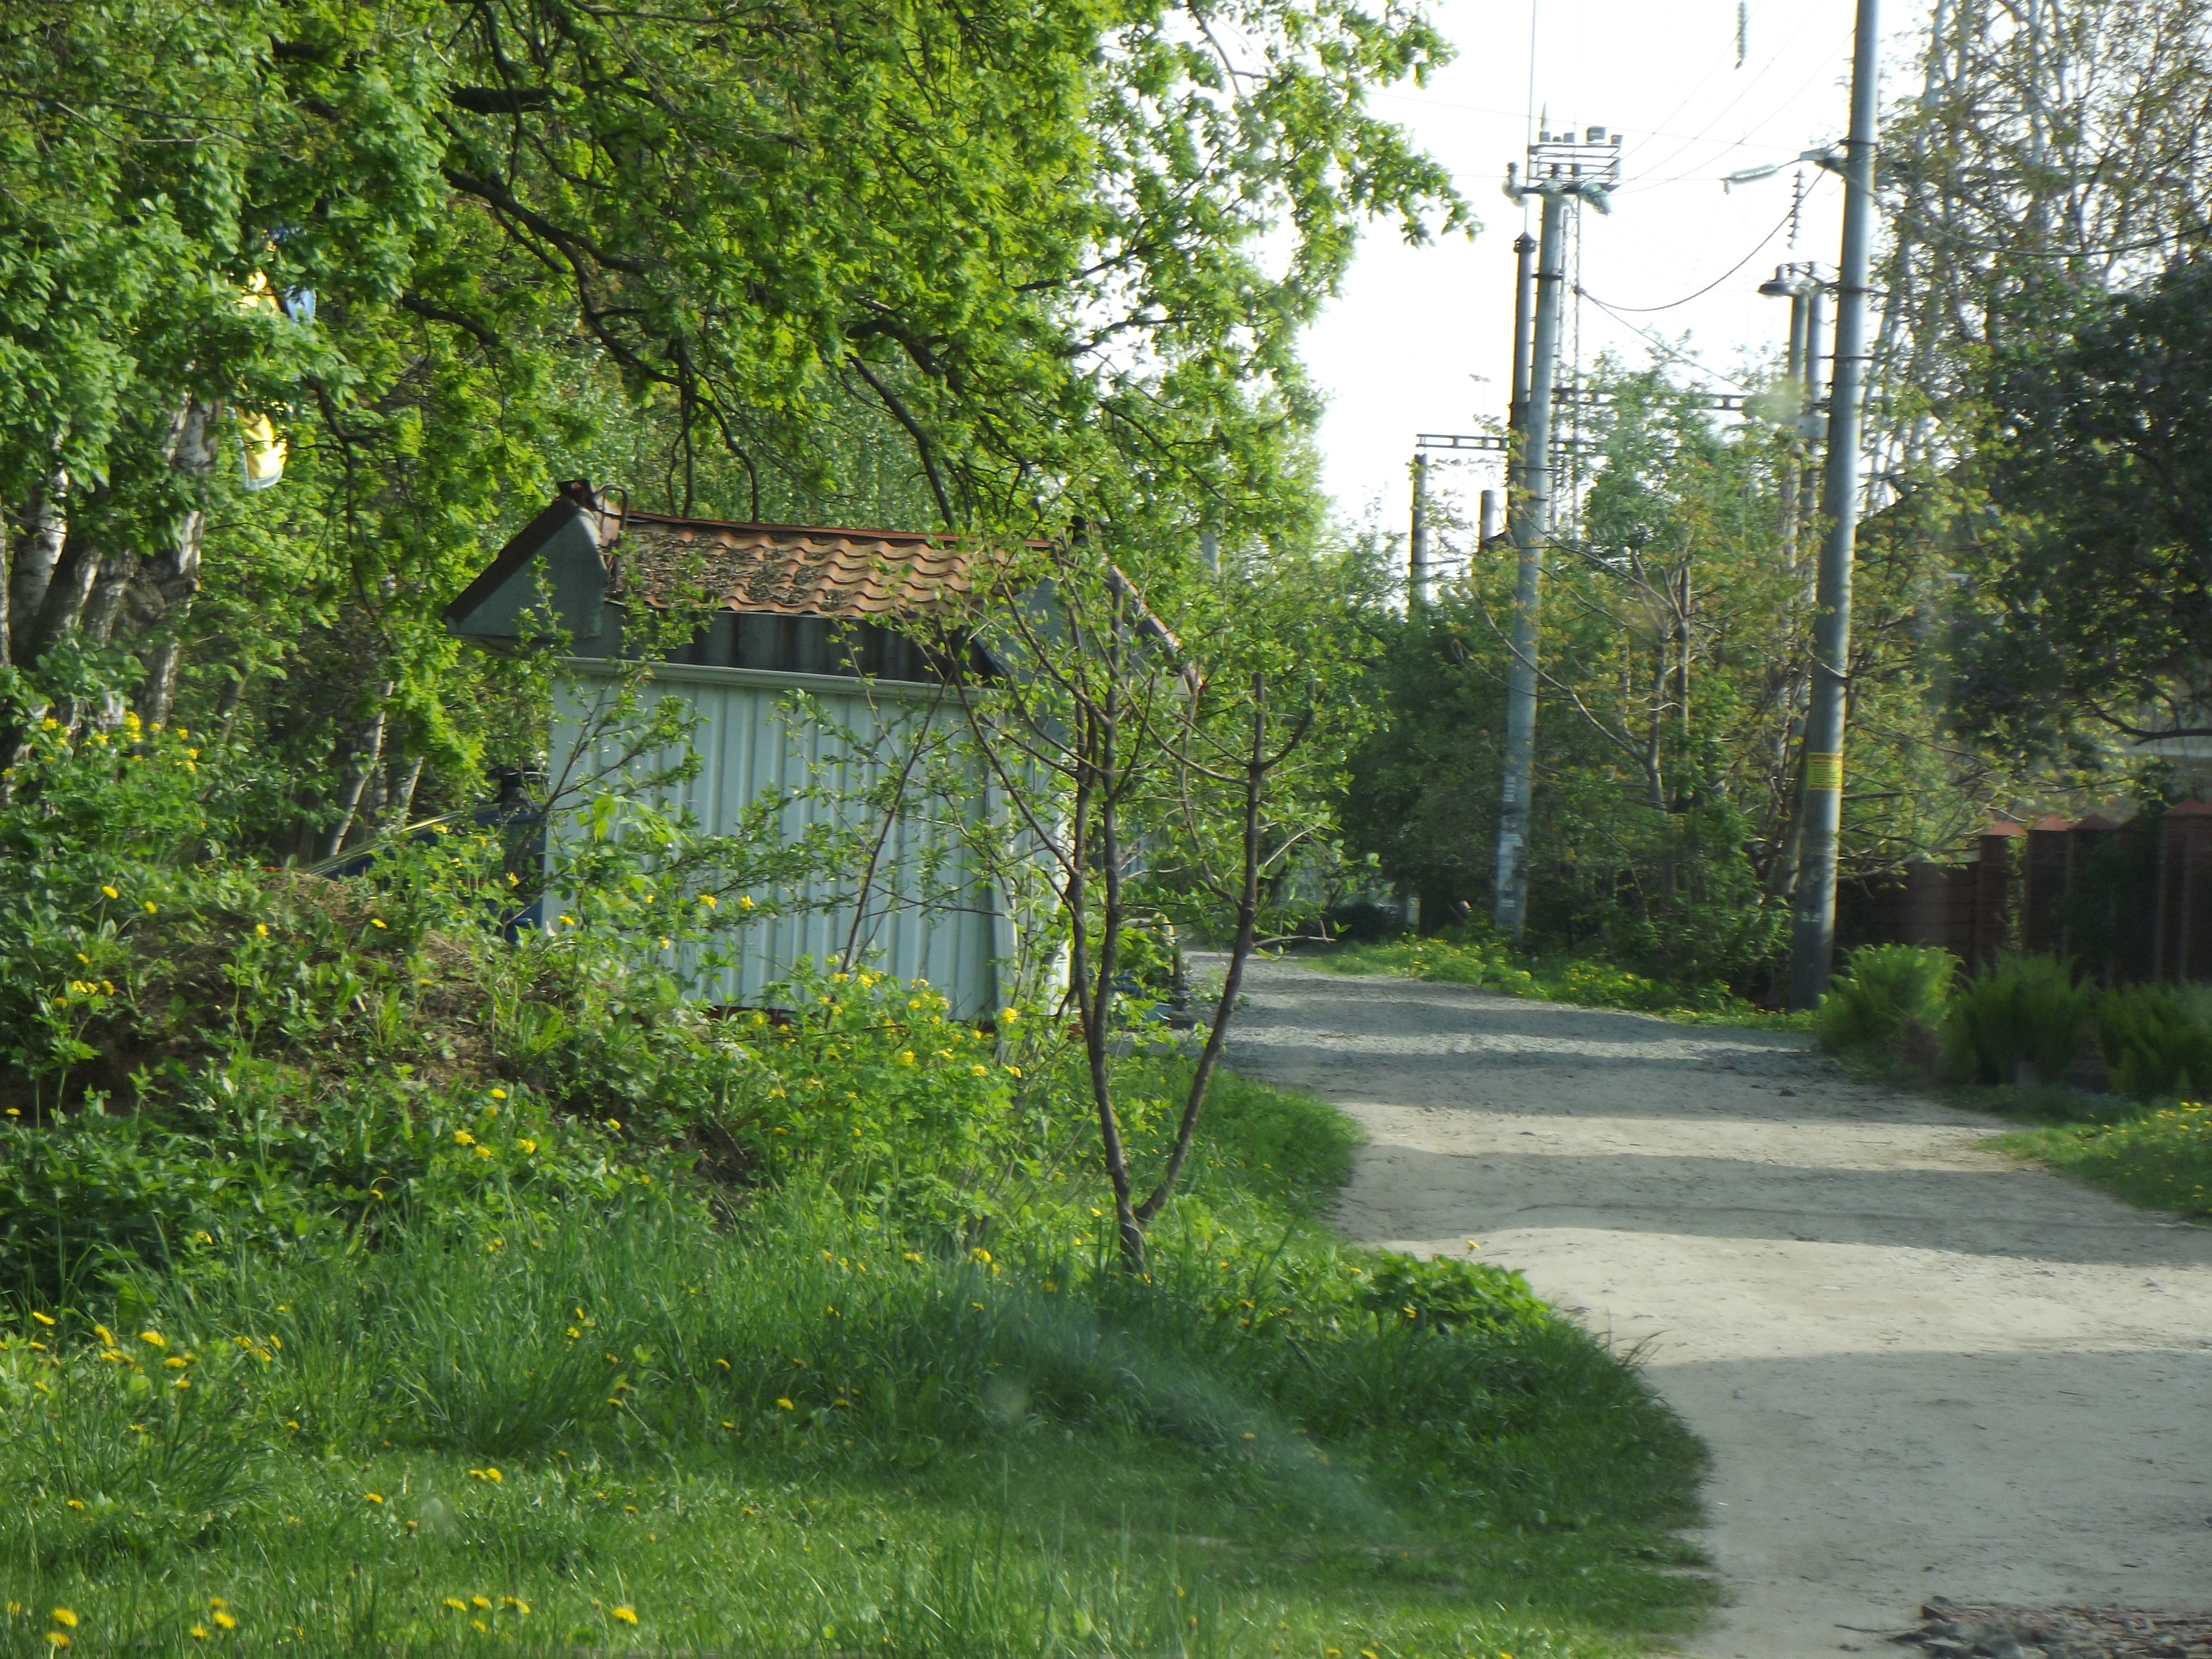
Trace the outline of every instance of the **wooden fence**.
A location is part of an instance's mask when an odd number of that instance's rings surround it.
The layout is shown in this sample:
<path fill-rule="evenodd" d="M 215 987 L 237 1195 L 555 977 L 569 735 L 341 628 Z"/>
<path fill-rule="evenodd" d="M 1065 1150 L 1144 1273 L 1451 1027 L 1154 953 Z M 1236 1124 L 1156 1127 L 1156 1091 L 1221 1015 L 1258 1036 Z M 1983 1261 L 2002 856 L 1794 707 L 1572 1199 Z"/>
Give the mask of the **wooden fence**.
<path fill-rule="evenodd" d="M 2065 955 L 2108 984 L 2151 980 L 2212 980 L 2212 802 L 2190 801 L 2119 823 L 2095 814 L 2073 823 L 2055 816 L 2026 827 L 2001 824 L 1978 838 L 1977 856 L 1962 865 L 1915 863 L 1895 879 L 1846 885 L 1838 894 L 1838 945 L 1900 943 L 1942 945 L 1975 969 L 2008 951 Z"/>

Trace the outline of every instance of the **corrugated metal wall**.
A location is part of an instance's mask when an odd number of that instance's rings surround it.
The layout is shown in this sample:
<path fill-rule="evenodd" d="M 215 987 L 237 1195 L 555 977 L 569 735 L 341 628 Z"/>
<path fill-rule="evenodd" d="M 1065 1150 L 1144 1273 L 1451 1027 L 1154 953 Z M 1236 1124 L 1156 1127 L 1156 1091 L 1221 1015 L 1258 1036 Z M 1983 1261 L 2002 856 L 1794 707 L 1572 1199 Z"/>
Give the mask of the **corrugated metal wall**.
<path fill-rule="evenodd" d="M 957 1017 L 972 1019 L 998 1006 L 1000 988 L 994 957 L 1012 945 L 998 895 L 975 879 L 951 812 L 978 823 L 994 798 L 979 762 L 957 760 L 941 739 L 965 728 L 964 714 L 939 687 L 663 664 L 646 691 L 648 702 L 676 696 L 696 716 L 697 775 L 657 795 L 664 807 L 686 809 L 705 832 L 726 832 L 764 792 L 784 800 L 783 832 L 796 840 L 811 822 L 842 819 L 875 835 L 882 817 L 857 803 L 860 792 L 895 778 L 921 742 L 928 757 L 913 774 L 936 768 L 938 789 L 908 789 L 910 809 L 894 819 L 881 842 L 858 936 L 860 959 L 905 979 L 923 979 L 951 997 Z M 811 886 L 809 908 L 763 921 L 738 935 L 734 965 L 697 972 L 696 995 L 708 1002 L 754 1006 L 803 958 L 834 966 L 854 938 L 860 870 L 849 878 Z M 552 772 L 574 781 L 604 773 L 621 761 L 622 744 L 613 732 L 598 732 L 616 690 L 599 663 L 571 660 L 575 674 L 555 690 Z M 647 775 L 681 757 L 665 754 L 639 758 L 631 770 Z M 787 705 L 803 690 L 817 718 L 793 717 Z M 578 833 L 573 820 L 555 824 L 554 837 Z"/>

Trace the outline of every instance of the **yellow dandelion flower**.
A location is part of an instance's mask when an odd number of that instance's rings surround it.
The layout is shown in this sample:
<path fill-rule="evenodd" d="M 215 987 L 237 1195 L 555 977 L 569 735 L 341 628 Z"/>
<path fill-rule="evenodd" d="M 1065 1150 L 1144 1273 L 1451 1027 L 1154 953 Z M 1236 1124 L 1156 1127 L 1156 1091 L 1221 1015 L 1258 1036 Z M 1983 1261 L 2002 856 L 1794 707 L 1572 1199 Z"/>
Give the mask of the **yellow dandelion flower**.
<path fill-rule="evenodd" d="M 269 928 L 265 923 L 257 923 L 255 932 L 257 938 L 266 939 L 269 935 Z"/>
<path fill-rule="evenodd" d="M 519 1138 L 514 1145 L 526 1156 L 532 1155 L 538 1149 L 538 1143 L 533 1139 L 526 1138 Z"/>
<path fill-rule="evenodd" d="M 153 901 L 144 901 L 142 907 L 146 913 L 150 915 L 157 913 L 157 906 Z"/>
<path fill-rule="evenodd" d="M 234 1615 L 225 1611 L 216 1611 L 211 1615 L 214 1622 L 221 1628 L 226 1631 L 234 1630 L 237 1626 L 238 1621 Z"/>
<path fill-rule="evenodd" d="M 55 1623 L 66 1628 L 74 1629 L 79 1626 L 79 1618 L 73 1611 L 64 1607 L 56 1607 L 52 1611 L 52 1617 Z"/>
<path fill-rule="evenodd" d="M 622 1605 L 612 1608 L 612 1615 L 616 1620 L 635 1627 L 639 1622 L 638 1615 L 634 1608 L 627 1605 Z"/>
<path fill-rule="evenodd" d="M 143 1342 L 157 1347 L 166 1346 L 166 1338 L 158 1331 L 149 1329 L 140 1333 L 140 1340 Z"/>
<path fill-rule="evenodd" d="M 82 1511 L 86 1509 L 86 1505 L 81 1499 L 70 1498 L 65 1501 L 65 1507 L 70 1510 Z"/>
<path fill-rule="evenodd" d="M 788 1398 L 778 1397 L 775 1402 L 779 1408 L 787 1411 L 793 1411 L 795 1407 L 793 1401 Z"/>
<path fill-rule="evenodd" d="M 189 1634 L 194 1640 L 208 1640 L 210 1633 L 205 1626 L 197 1624 L 190 1627 Z"/>
<path fill-rule="evenodd" d="M 117 889 L 112 885 L 103 884 L 100 890 L 103 896 L 110 899 L 115 899 L 119 898 L 119 894 Z"/>
<path fill-rule="evenodd" d="M 375 1504 L 382 1505 L 386 1501 L 381 1494 L 373 1492 L 364 1493 L 365 1501 Z"/>
<path fill-rule="evenodd" d="M 475 1145 L 475 1139 L 470 1132 L 464 1129 L 454 1131 L 453 1138 L 455 1144 L 465 1147 Z"/>
<path fill-rule="evenodd" d="M 449 1596 L 443 1599 L 442 1605 L 455 1611 L 467 1611 L 467 1603 L 457 1597 Z"/>
<path fill-rule="evenodd" d="M 469 1598 L 472 1606 L 481 1610 L 491 1609 L 493 1603 L 489 1598 L 480 1594 Z"/>
<path fill-rule="evenodd" d="M 57 1650 L 65 1650 L 72 1645 L 71 1638 L 60 1630 L 51 1630 L 46 1633 L 46 1639 L 50 1646 Z"/>

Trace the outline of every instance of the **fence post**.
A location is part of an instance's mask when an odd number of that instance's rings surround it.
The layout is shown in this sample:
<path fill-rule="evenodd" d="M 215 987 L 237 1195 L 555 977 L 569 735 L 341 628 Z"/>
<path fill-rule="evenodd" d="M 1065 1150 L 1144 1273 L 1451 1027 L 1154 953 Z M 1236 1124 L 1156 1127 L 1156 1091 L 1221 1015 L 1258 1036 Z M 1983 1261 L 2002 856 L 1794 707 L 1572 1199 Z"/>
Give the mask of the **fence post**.
<path fill-rule="evenodd" d="M 2168 808 L 2163 817 L 2159 860 L 2156 976 L 2185 981 L 2212 975 L 2212 915 L 2205 913 L 2212 908 L 2212 803 L 2187 800 Z"/>
<path fill-rule="evenodd" d="M 1973 921 L 1966 967 L 1976 973 L 1991 966 L 1998 957 L 2018 945 L 2020 880 L 2024 872 L 2021 855 L 2028 832 L 2017 823 L 2004 823 L 1993 825 L 1978 838 L 1979 857 L 1974 871 Z"/>

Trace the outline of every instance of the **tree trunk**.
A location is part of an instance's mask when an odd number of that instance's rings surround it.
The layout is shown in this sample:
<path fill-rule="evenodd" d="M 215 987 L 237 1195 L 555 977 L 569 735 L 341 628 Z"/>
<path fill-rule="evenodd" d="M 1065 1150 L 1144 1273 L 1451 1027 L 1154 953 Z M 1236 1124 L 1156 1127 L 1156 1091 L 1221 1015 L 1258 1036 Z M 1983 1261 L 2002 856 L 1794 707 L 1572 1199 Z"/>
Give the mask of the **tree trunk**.
<path fill-rule="evenodd" d="M 358 813 L 367 785 L 380 764 L 386 716 L 381 705 L 357 740 L 339 798 L 340 811 L 318 846 L 317 862 L 334 858 L 342 848 Z M 387 685 L 383 695 L 388 696 L 391 690 Z"/>
<path fill-rule="evenodd" d="M 33 495 L 27 519 L 30 532 L 17 549 L 9 581 L 9 661 L 15 666 L 29 666 L 38 653 L 37 631 L 48 588 L 61 558 L 67 532 L 66 501 L 69 483 L 67 474 L 57 467 L 42 483 Z"/>

